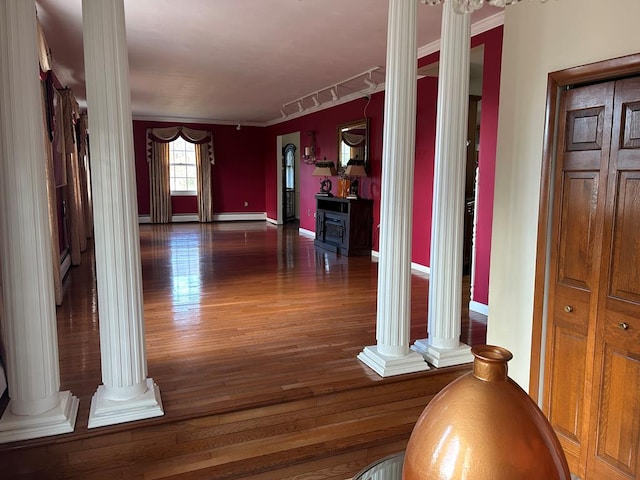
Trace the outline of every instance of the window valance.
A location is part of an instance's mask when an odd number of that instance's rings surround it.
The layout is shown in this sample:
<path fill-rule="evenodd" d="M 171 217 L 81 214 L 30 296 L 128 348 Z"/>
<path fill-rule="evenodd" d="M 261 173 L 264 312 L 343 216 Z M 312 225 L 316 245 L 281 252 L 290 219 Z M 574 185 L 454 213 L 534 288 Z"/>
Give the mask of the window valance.
<path fill-rule="evenodd" d="M 182 126 L 177 126 L 173 127 L 155 128 L 147 130 L 147 161 L 150 162 L 152 157 L 152 146 L 153 142 L 162 143 L 169 143 L 175 140 L 180 136 L 189 142 L 197 145 L 208 144 L 208 160 L 210 164 L 214 165 L 213 146 L 213 137 L 211 132 L 201 130 L 197 130 Z"/>

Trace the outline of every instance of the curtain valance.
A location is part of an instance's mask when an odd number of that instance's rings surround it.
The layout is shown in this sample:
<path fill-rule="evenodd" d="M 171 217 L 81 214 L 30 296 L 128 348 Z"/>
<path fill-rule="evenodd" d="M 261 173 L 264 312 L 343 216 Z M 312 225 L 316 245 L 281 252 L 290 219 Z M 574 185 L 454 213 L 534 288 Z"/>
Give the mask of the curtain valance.
<path fill-rule="evenodd" d="M 182 126 L 174 126 L 176 127 L 155 128 L 147 130 L 147 161 L 150 162 L 152 157 L 152 146 L 153 142 L 162 143 L 169 143 L 180 137 L 191 143 L 198 145 L 208 144 L 208 160 L 210 164 L 214 165 L 213 142 L 213 137 L 210 131 L 197 130 Z"/>

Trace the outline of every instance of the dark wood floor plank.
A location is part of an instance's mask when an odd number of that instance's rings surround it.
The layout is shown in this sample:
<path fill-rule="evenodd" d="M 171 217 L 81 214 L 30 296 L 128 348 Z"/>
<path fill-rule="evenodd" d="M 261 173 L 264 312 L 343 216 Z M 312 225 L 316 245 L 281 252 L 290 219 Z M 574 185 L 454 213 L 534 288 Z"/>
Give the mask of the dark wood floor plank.
<path fill-rule="evenodd" d="M 371 461 L 403 449 L 419 414 L 434 395 L 450 382 L 470 369 L 467 365 L 383 379 L 355 358 L 365 345 L 375 345 L 377 262 L 368 257 L 343 257 L 316 249 L 311 238 L 299 235 L 297 228 L 252 223 L 140 225 L 148 374 L 159 384 L 165 410 L 164 417 L 88 430 L 87 421 L 91 397 L 100 383 L 99 323 L 93 252 L 89 247 L 79 267 L 73 267 L 64 283 L 66 301 L 57 311 L 62 390 L 70 390 L 81 399 L 75 431 L 71 434 L 0 445 L 0 465 L 13 478 L 125 478 L 312 479 L 327 480 L 350 477 Z M 428 277 L 422 273 L 412 275 L 411 340 L 426 337 Z M 486 318 L 467 309 L 468 297 L 463 300 L 462 342 L 485 343 Z"/>

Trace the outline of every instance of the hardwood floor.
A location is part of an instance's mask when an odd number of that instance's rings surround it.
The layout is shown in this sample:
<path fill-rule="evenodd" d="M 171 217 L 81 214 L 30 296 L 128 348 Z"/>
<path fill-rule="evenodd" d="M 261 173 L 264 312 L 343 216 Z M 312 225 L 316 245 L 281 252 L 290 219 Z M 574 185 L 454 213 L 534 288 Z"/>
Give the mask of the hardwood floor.
<path fill-rule="evenodd" d="M 0 466 L 14 478 L 156 478 L 345 479 L 379 457 L 403 449 L 417 417 L 431 398 L 449 382 L 470 370 L 468 365 L 382 379 L 355 358 L 364 346 L 375 344 L 377 263 L 369 257 L 345 257 L 315 249 L 311 238 L 299 235 L 297 228 L 277 227 L 264 222 L 244 223 L 140 225 L 148 375 L 159 385 L 165 411 L 164 417 L 90 430 L 86 429 L 90 400 L 101 381 L 97 302 L 92 248 L 83 254 L 82 264 L 72 269 L 64 283 L 65 299 L 58 311 L 61 390 L 71 390 L 81 401 L 74 433 L 0 446 Z M 426 337 L 428 280 L 424 274 L 412 276 L 411 340 Z M 463 299 L 462 341 L 473 345 L 486 342 L 486 317 L 467 310 L 468 298 Z"/>

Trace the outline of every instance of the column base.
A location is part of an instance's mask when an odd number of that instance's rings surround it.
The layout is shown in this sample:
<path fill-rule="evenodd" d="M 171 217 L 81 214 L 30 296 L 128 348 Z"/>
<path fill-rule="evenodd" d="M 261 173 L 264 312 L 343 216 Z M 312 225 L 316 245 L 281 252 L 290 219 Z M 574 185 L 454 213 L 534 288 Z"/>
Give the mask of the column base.
<path fill-rule="evenodd" d="M 399 357 L 382 355 L 378 351 L 377 346 L 366 346 L 357 358 L 376 372 L 380 376 L 385 377 L 410 373 L 429 370 L 430 368 L 422 356 L 414 352 L 410 352 L 406 355 Z"/>
<path fill-rule="evenodd" d="M 160 395 L 159 387 L 155 384 L 151 378 L 146 378 L 147 389 L 145 393 L 132 399 L 124 401 L 115 401 L 105 398 L 104 393 L 104 386 L 100 385 L 92 398 L 88 423 L 88 428 L 92 428 L 122 423 L 156 417 L 164 415 L 163 407 Z"/>
<path fill-rule="evenodd" d="M 426 361 L 438 368 L 464 364 L 473 362 L 474 358 L 471 352 L 471 347 L 465 344 L 460 342 L 458 347 L 449 349 L 435 347 L 430 344 L 428 339 L 422 339 L 416 341 L 410 348 L 424 357 Z"/>
<path fill-rule="evenodd" d="M 11 412 L 11 404 L 12 400 L 10 400 L 0 421 L 0 443 L 5 443 L 49 436 L 73 432 L 77 414 L 79 402 L 78 398 L 72 395 L 70 391 L 58 392 L 59 398 L 59 404 L 50 410 L 38 415 L 16 415 Z"/>

